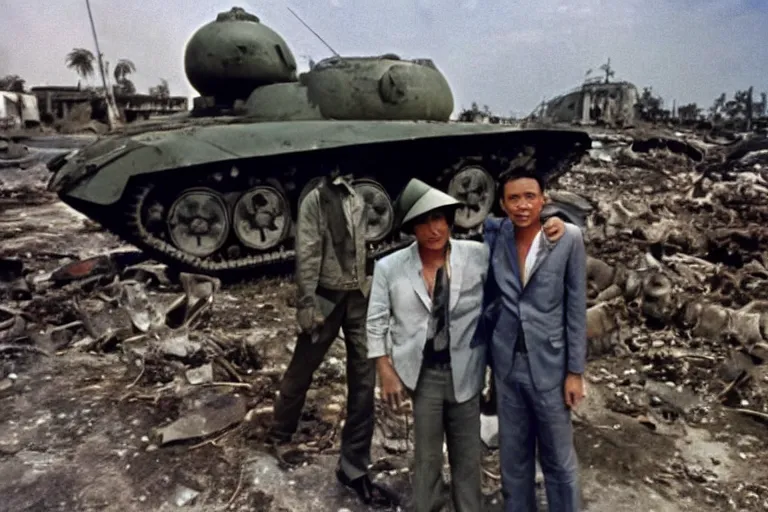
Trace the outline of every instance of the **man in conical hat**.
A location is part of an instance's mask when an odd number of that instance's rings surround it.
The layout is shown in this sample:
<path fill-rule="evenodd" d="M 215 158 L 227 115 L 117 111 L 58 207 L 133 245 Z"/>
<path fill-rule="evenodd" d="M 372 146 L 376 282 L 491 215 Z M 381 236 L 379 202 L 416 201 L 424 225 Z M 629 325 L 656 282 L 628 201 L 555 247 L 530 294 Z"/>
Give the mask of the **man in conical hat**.
<path fill-rule="evenodd" d="M 443 442 L 445 437 L 451 469 L 452 501 L 456 512 L 476 512 L 482 510 L 481 473 L 480 401 L 486 365 L 486 347 L 482 344 L 474 345 L 472 339 L 481 311 L 484 283 L 488 269 L 488 249 L 480 242 L 451 239 L 451 228 L 459 201 L 417 179 L 412 178 L 395 202 L 396 219 L 402 231 L 415 235 L 416 242 L 379 260 L 375 266 L 369 301 L 366 326 L 368 357 L 376 360 L 382 397 L 392 408 L 399 408 L 402 401 L 410 398 L 413 403 L 415 439 L 415 467 L 413 473 L 413 502 L 416 512 L 438 510 L 442 489 Z M 561 236 L 564 229 L 562 220 L 553 220 Z"/>

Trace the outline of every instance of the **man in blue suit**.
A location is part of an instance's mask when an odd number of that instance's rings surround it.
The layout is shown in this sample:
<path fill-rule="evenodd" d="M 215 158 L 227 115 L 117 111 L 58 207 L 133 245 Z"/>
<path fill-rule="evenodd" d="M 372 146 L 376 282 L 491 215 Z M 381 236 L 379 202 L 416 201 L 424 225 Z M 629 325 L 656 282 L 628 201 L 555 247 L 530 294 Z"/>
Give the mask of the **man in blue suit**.
<path fill-rule="evenodd" d="M 538 444 L 550 512 L 571 512 L 580 510 L 580 492 L 570 410 L 578 405 L 584 395 L 583 374 L 586 362 L 586 254 L 581 230 L 573 224 L 566 224 L 565 234 L 553 244 L 541 233 L 540 213 L 545 203 L 544 182 L 538 174 L 525 170 L 516 170 L 503 177 L 500 184 L 501 205 L 508 218 L 485 220 L 485 237 L 491 256 L 484 300 L 483 320 L 478 335 L 488 340 L 496 388 L 503 492 L 506 512 L 529 512 L 536 509 L 535 488 L 535 449 Z"/>

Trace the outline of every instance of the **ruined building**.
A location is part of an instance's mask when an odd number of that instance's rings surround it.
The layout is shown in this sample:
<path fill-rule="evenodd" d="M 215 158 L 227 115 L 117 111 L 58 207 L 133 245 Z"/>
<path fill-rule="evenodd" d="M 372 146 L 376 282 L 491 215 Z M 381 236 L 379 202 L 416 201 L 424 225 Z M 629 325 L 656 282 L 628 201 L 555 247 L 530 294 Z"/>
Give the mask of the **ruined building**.
<path fill-rule="evenodd" d="M 68 86 L 40 86 L 31 88 L 31 92 L 37 99 L 40 109 L 42 118 L 47 122 L 52 122 L 57 119 L 66 119 L 74 108 L 81 105 L 86 105 L 90 108 L 92 119 L 106 119 L 106 104 L 102 95 L 94 90 Z M 159 97 L 143 94 L 134 94 L 128 95 L 115 93 L 115 100 L 121 115 L 127 123 L 139 119 L 148 119 L 155 116 L 164 116 L 188 111 L 188 99 L 183 96 Z"/>
<path fill-rule="evenodd" d="M 572 123 L 585 125 L 592 124 L 603 124 L 620 127 L 631 126 L 635 121 L 639 94 L 637 88 L 630 82 L 615 82 L 605 83 L 587 82 L 578 88 L 554 99 L 544 104 L 538 116 L 541 121 L 559 123 Z"/>
<path fill-rule="evenodd" d="M 38 109 L 37 99 L 34 95 L 5 91 L 0 91 L 0 129 L 8 129 L 34 127 L 40 124 L 40 117 Z"/>

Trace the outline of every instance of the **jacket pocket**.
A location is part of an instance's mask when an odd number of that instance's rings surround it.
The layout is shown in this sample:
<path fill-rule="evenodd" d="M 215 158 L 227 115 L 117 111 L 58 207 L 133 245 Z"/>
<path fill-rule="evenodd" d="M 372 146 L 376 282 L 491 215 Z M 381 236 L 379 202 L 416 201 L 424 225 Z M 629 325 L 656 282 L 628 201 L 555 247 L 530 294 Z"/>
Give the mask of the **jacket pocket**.
<path fill-rule="evenodd" d="M 564 340 L 562 335 L 556 335 L 554 336 L 549 336 L 549 342 L 552 347 L 556 349 L 560 349 L 564 347 Z"/>

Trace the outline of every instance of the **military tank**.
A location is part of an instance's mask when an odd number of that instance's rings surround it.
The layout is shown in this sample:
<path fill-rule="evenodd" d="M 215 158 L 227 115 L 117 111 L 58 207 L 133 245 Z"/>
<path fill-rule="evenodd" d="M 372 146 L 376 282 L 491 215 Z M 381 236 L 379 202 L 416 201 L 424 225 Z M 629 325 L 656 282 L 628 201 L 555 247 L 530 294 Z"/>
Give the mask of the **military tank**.
<path fill-rule="evenodd" d="M 193 111 L 182 118 L 155 123 L 137 122 L 48 164 L 53 175 L 48 185 L 63 201 L 160 261 L 183 270 L 218 276 L 247 276 L 267 266 L 294 258 L 294 225 L 300 200 L 332 170 L 355 176 L 353 186 L 366 198 L 367 238 L 372 259 L 408 242 L 394 227 L 393 200 L 411 177 L 418 177 L 466 203 L 456 216 L 456 237 L 478 236 L 484 218 L 497 208 L 495 181 L 500 173 L 521 157 L 543 174 L 560 174 L 591 147 L 589 135 L 575 130 L 525 130 L 506 126 L 450 122 L 455 100 L 446 78 L 430 59 L 405 60 L 393 55 L 350 57 L 335 55 L 316 63 L 308 72 L 297 74 L 296 60 L 283 38 L 253 15 L 235 7 L 199 29 L 187 43 L 184 59 L 186 76 L 201 96 L 195 99 Z"/>

